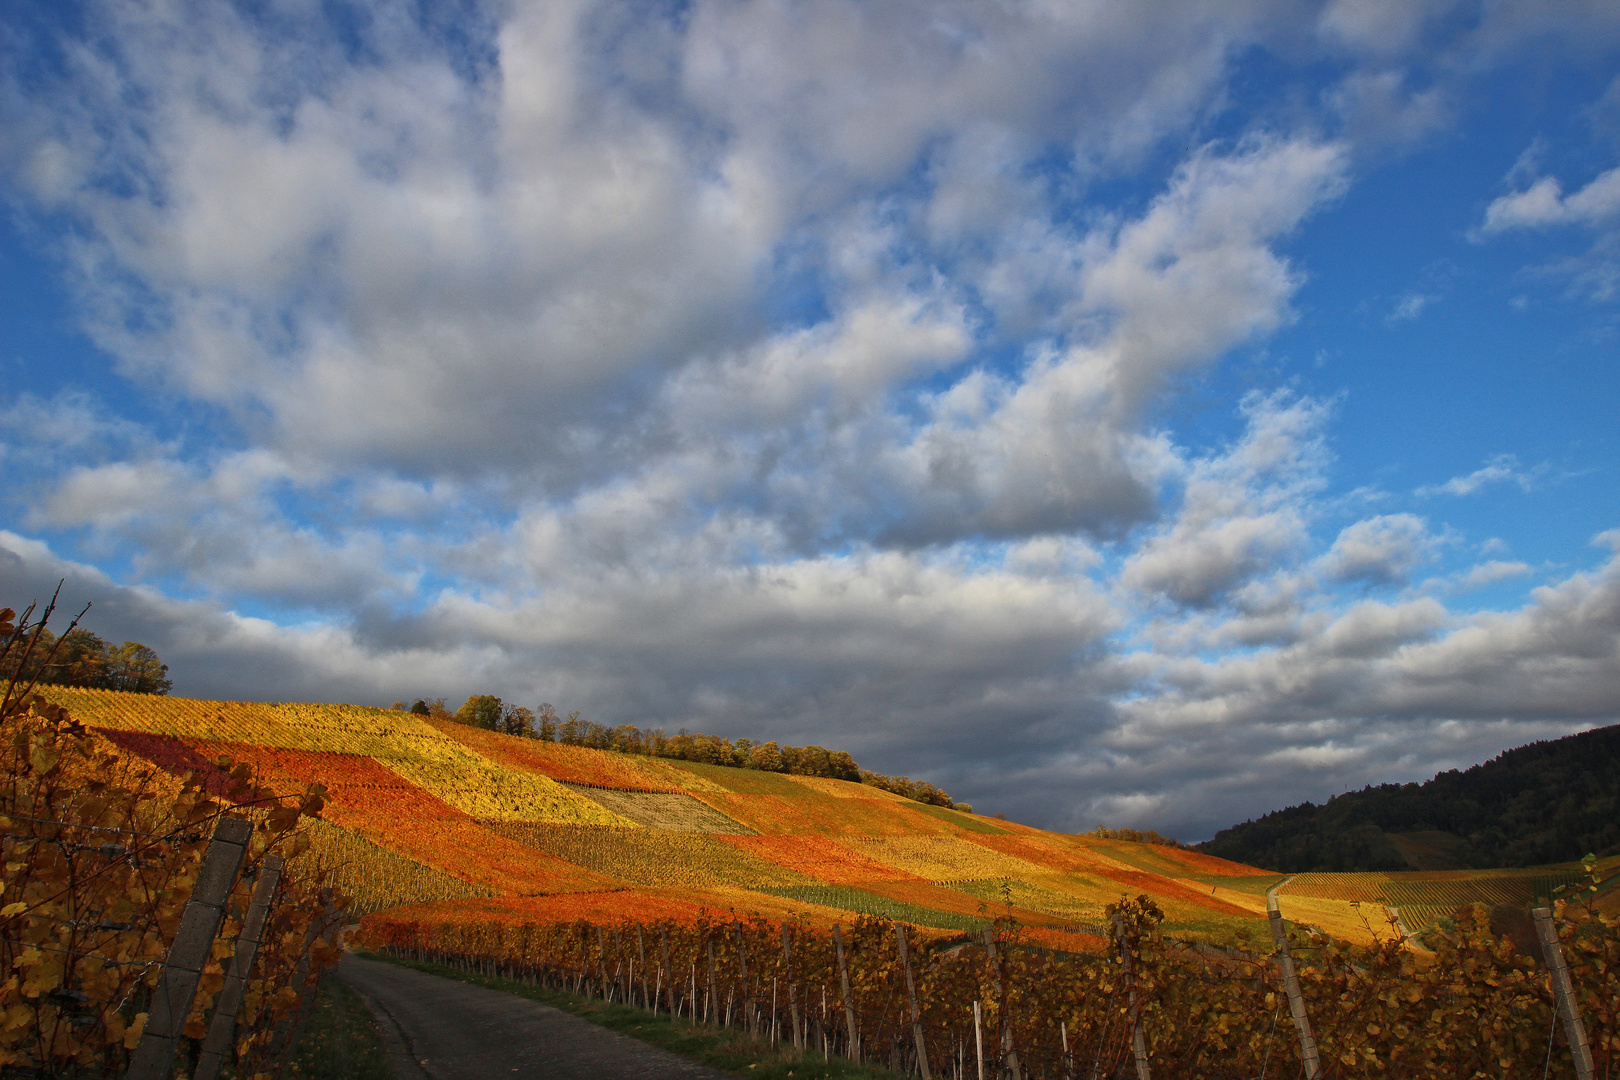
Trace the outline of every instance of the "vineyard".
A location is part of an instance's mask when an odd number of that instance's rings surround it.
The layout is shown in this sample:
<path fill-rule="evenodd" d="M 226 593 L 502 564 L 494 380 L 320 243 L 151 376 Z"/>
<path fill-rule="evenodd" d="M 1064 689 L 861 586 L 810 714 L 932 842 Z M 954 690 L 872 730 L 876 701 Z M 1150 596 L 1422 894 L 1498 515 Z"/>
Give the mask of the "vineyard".
<path fill-rule="evenodd" d="M 321 804 L 318 790 L 272 793 L 253 782 L 253 768 L 219 757 L 206 763 L 213 785 L 157 767 L 85 727 L 70 712 L 10 681 L 0 685 L 0 815 L 4 849 L 0 894 L 0 964 L 9 977 L 0 985 L 0 1069 L 9 1075 L 166 1077 L 177 1066 L 190 1076 L 267 1077 L 280 1069 L 296 1040 L 319 974 L 336 962 L 347 899 L 310 839 Z M 29 627 L 9 610 L 0 613 L 0 656 L 29 648 Z"/>
<path fill-rule="evenodd" d="M 885 1064 L 895 1072 L 947 1078 L 1121 1076 L 1137 1058 L 1138 1076 L 1218 1078 L 1301 1075 L 1303 1044 L 1286 1016 L 1288 989 L 1271 953 L 1195 949 L 1163 937 L 1157 907 L 1146 897 L 1109 904 L 1103 914 L 1112 929 L 1106 955 L 1056 953 L 1034 946 L 1017 920 L 1001 919 L 946 934 L 896 922 L 886 914 L 861 917 L 830 932 L 795 921 L 719 918 L 705 911 L 695 919 L 434 924 L 387 913 L 367 919 L 361 935 L 370 947 L 402 958 L 450 965 L 652 1009 L 695 1023 L 744 1029 L 758 1041 L 792 1048 L 812 1064 L 834 1054 Z M 1525 1078 L 1575 1075 L 1571 1055 L 1551 1038 L 1557 1006 L 1536 961 L 1489 934 L 1486 909 L 1478 907 L 1453 931 L 1437 936 L 1435 962 L 1419 964 L 1393 936 L 1367 948 L 1296 933 L 1289 945 L 1298 962 L 1298 994 L 1322 1063 L 1318 1078 L 1449 1077 Z M 1600 1075 L 1607 1076 L 1620 1051 L 1620 928 L 1615 919 L 1567 908 L 1556 924 Z"/>
<path fill-rule="evenodd" d="M 559 918 L 581 906 L 613 918 L 643 917 L 662 903 L 690 912 L 733 909 L 802 920 L 824 929 L 854 915 L 891 918 L 941 930 L 959 930 L 991 913 L 1016 917 L 1033 937 L 1057 947 L 1096 951 L 1102 910 L 1123 895 L 1149 895 L 1165 915 L 1165 934 L 1230 948 L 1264 927 L 1266 892 L 1283 878 L 1188 850 L 1100 837 L 1056 834 L 914 801 L 864 784 L 588 749 L 509 736 L 399 711 L 352 706 L 213 702 L 53 687 L 46 692 L 123 751 L 179 775 L 194 773 L 218 796 L 222 781 L 210 763 L 220 755 L 253 764 L 256 783 L 285 794 L 319 783 L 326 793 L 322 821 L 310 834 L 319 860 L 364 913 L 424 904 L 437 916 L 446 905 L 482 903 L 521 919 Z M 1297 875 L 1280 892 L 1284 916 L 1362 946 L 1389 932 L 1386 908 L 1396 908 L 1415 939 L 1467 902 L 1527 906 L 1571 878 L 1575 870 L 1546 868 L 1534 871 Z"/>
<path fill-rule="evenodd" d="M 1173 846 L 1060 834 L 910 800 L 865 784 L 561 746 L 375 708 L 206 702 L 50 687 L 48 696 L 91 727 L 97 740 L 220 803 L 245 774 L 219 766 L 226 759 L 248 763 L 251 783 L 271 797 L 322 789 L 321 819 L 300 828 L 306 872 L 349 895 L 370 942 L 398 953 L 520 972 L 526 977 L 650 1004 L 710 1023 L 749 1024 L 800 1044 L 916 1068 L 918 1051 L 899 972 L 896 927 L 911 935 L 922 1040 L 961 1076 L 973 1001 L 979 1001 L 998 1068 L 1015 1058 L 1023 1076 L 1108 1075 L 1132 1051 L 1127 1013 L 1142 1031 L 1144 1052 L 1170 1076 L 1255 1076 L 1297 1053 L 1269 946 L 1268 891 L 1293 929 L 1307 1005 L 1321 1015 L 1319 1039 L 1336 1061 L 1328 1075 L 1437 1075 L 1495 1053 L 1494 1075 L 1529 1075 L 1527 1061 L 1546 1050 L 1547 985 L 1529 958 L 1487 934 L 1493 911 L 1545 903 L 1582 873 L 1571 866 L 1499 871 L 1276 875 Z M 1564 924 L 1583 991 L 1595 1003 L 1614 988 L 1613 913 Z M 1504 1011 L 1497 1027 L 1444 1043 L 1435 1026 L 1467 1002 Z M 842 1025 L 833 933 L 847 934 L 854 1026 Z M 1127 921 L 1138 1006 L 1130 1009 L 1111 916 Z M 1498 980 L 1483 987 L 1445 983 L 1447 965 L 1466 961 Z M 1596 1038 L 1613 1040 L 1612 1018 L 1595 1004 Z"/>

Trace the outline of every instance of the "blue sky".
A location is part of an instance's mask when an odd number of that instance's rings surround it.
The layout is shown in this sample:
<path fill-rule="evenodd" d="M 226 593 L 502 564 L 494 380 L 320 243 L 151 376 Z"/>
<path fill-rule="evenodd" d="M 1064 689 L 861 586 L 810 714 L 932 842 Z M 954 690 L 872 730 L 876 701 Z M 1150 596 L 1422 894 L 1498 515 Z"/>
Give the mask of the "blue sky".
<path fill-rule="evenodd" d="M 574 3 L 466 5 L 173 3 L 7 4 L 0 106 L 0 585 L 15 604 L 64 578 L 103 635 L 153 644 L 187 695 L 376 702 L 488 692 L 620 722 L 846 747 L 871 767 L 929 778 L 979 806 L 1053 828 L 1140 825 L 1190 838 L 1293 801 L 1479 761 L 1516 744 L 1614 722 L 1620 709 L 1620 449 L 1613 427 L 1620 278 L 1620 10 L 1609 4 L 1242 0 L 1225 3 Z"/>

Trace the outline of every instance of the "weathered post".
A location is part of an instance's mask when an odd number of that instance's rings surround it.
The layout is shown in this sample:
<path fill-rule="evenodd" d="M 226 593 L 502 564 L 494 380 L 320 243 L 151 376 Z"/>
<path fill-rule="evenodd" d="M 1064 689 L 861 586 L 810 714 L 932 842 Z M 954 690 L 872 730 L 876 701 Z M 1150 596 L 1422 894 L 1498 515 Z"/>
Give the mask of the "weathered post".
<path fill-rule="evenodd" d="M 675 995 L 675 979 L 672 967 L 667 936 L 667 928 L 661 927 L 660 932 L 664 971 L 664 978 L 668 978 L 668 1011 L 672 1017 L 677 1015 L 677 1003 Z"/>
<path fill-rule="evenodd" d="M 932 1080 L 920 1017 L 912 970 L 910 965 L 904 924 L 896 922 L 895 927 L 899 957 L 904 975 L 907 992 L 914 1039 L 919 1069 L 923 1080 Z"/>
<path fill-rule="evenodd" d="M 833 932 L 843 1005 L 845 1016 L 850 1060 L 858 1064 L 861 1060 L 861 1050 L 850 988 L 840 924 L 835 923 Z"/>
<path fill-rule="evenodd" d="M 706 1021 L 712 1010 L 715 1020 L 719 1021 L 719 1007 L 717 991 L 717 981 L 716 958 L 713 940 L 710 938 L 706 940 L 708 959 L 708 997 L 704 1014 Z"/>
<path fill-rule="evenodd" d="M 1594 1065 L 1583 1019 L 1578 1009 L 1558 934 L 1549 908 L 1536 908 L 1532 912 L 1537 933 L 1550 974 L 1559 1014 L 1563 1022 L 1571 1049 L 1578 1080 L 1593 1080 Z"/>
<path fill-rule="evenodd" d="M 1291 1013 L 1298 1033 L 1303 1059 L 1305 1080 L 1316 1080 L 1321 1071 L 1319 1052 L 1305 1007 L 1301 989 L 1288 947 L 1286 932 L 1277 897 L 1278 886 L 1267 892 L 1268 917 L 1273 938 L 1278 951 L 1285 991 L 1289 1001 Z"/>
<path fill-rule="evenodd" d="M 636 925 L 637 937 L 637 953 L 640 964 L 642 975 L 640 990 L 641 1007 L 646 1008 L 649 1001 L 647 993 L 646 980 L 647 968 L 644 943 L 643 929 L 639 921 Z M 656 1012 L 656 1002 L 652 1003 L 652 1009 Z"/>
<path fill-rule="evenodd" d="M 1022 1080 L 1021 1065 L 1013 1042 L 1010 1009 L 1010 995 L 1005 960 L 998 952 L 995 942 L 995 930 L 988 927 L 982 931 L 988 957 L 996 966 L 999 995 L 1000 1050 L 1002 1057 L 1002 1075 L 1013 1080 Z"/>
<path fill-rule="evenodd" d="M 229 971 L 216 1003 L 208 1032 L 200 1052 L 194 1080 L 215 1080 L 225 1057 L 231 1052 L 235 1033 L 236 1015 L 241 1006 L 269 910 L 283 871 L 284 861 L 280 856 L 267 856 L 259 873 Z"/>
<path fill-rule="evenodd" d="M 752 1037 L 758 1038 L 758 1020 L 752 996 L 752 992 L 748 973 L 742 925 L 740 921 L 735 924 L 734 931 L 741 982 L 741 994 L 744 1013 Z"/>
<path fill-rule="evenodd" d="M 974 1035 L 975 1042 L 978 1080 L 984 1080 L 984 1059 L 981 1020 L 981 1004 L 979 1000 L 973 1001 Z"/>
<path fill-rule="evenodd" d="M 1133 960 L 1122 918 L 1116 915 L 1113 920 L 1123 971 L 1123 977 L 1128 995 L 1128 1005 L 1132 1031 L 1132 1049 L 1136 1072 L 1139 1080 L 1150 1080 L 1149 1064 L 1140 1024 L 1138 992 L 1135 980 Z"/>
<path fill-rule="evenodd" d="M 785 921 L 781 926 L 784 971 L 788 986 L 788 993 L 793 1035 L 793 1043 L 796 1049 L 803 1050 L 800 1034 L 800 1017 L 793 974 L 793 970 L 789 927 Z"/>
<path fill-rule="evenodd" d="M 125 1076 L 127 1080 L 165 1080 L 172 1073 L 177 1041 L 187 1020 L 203 967 L 208 963 L 224 910 L 241 868 L 253 827 L 249 821 L 232 816 L 218 819 L 160 975 L 143 1032 Z"/>

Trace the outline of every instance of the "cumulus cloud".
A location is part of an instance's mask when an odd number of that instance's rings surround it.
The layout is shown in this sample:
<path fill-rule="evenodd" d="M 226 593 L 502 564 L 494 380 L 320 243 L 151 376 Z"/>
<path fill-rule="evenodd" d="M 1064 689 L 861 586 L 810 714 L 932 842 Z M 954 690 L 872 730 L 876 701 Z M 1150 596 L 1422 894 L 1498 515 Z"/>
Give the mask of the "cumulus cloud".
<path fill-rule="evenodd" d="M 1370 518 L 1344 528 L 1319 564 L 1321 571 L 1330 579 L 1343 582 L 1365 582 L 1388 584 L 1405 581 L 1412 570 L 1430 557 L 1435 543 L 1424 520 L 1412 514 L 1401 513 Z"/>
<path fill-rule="evenodd" d="M 153 644 L 190 695 L 371 701 L 484 692 L 581 708 L 594 719 L 843 745 L 874 767 L 930 777 L 968 799 L 1051 825 L 1146 824 L 1192 835 L 1283 799 L 1452 762 L 1611 715 L 1612 564 L 1543 589 L 1521 611 L 1465 618 L 1401 588 L 1437 551 L 1442 527 L 1397 511 L 1336 528 L 1354 499 L 1328 500 L 1332 403 L 1271 386 L 1241 399 L 1237 434 L 1194 449 L 1164 416 L 1178 389 L 1288 324 L 1307 273 L 1288 248 L 1301 226 L 1345 192 L 1370 148 L 1419 141 L 1456 108 L 1452 73 L 1418 66 L 1453 5 L 1340 0 L 1311 11 L 1250 0 L 1203 4 L 550 3 L 468 8 L 451 28 L 418 6 L 383 3 L 339 29 L 322 6 L 139 5 L 88 4 L 81 28 L 26 24 L 28 74 L 4 85 L 7 194 L 47 231 L 88 330 L 132 383 L 174 410 L 135 422 L 90 392 L 6 399 L 0 420 L 11 531 L 0 532 L 0 580 L 13 603 L 66 579 L 102 634 Z M 1338 64 L 1317 116 L 1220 125 L 1235 57 L 1272 49 L 1279 61 Z M 1597 182 L 1497 210 L 1491 229 L 1610 220 Z M 1539 32 L 1496 7 L 1462 30 L 1449 71 Z M 1420 494 L 1462 494 L 1535 475 L 1507 457 Z M 1491 712 L 1472 672 L 1516 669 L 1518 696 Z M 1522 563 L 1492 562 L 1450 574 L 1469 588 L 1525 573 Z M 1415 316 L 1441 289 L 1425 278 L 1391 316 Z"/>
<path fill-rule="evenodd" d="M 1561 184 L 1555 177 L 1542 177 L 1526 189 L 1498 197 L 1487 208 L 1480 229 L 1482 235 L 1487 236 L 1511 230 L 1570 224 L 1598 225 L 1620 217 L 1620 167 L 1602 173 L 1576 192 L 1565 195 Z"/>
<path fill-rule="evenodd" d="M 1119 580 L 1130 589 L 1160 594 L 1183 606 L 1206 607 L 1261 573 L 1270 573 L 1305 546 L 1307 535 L 1305 498 L 1320 488 L 1326 453 L 1320 434 L 1329 410 L 1319 402 L 1275 396 L 1250 395 L 1243 406 L 1249 422 L 1245 436 L 1225 452 L 1188 464 L 1180 511 L 1167 526 L 1148 538 L 1125 563 Z"/>

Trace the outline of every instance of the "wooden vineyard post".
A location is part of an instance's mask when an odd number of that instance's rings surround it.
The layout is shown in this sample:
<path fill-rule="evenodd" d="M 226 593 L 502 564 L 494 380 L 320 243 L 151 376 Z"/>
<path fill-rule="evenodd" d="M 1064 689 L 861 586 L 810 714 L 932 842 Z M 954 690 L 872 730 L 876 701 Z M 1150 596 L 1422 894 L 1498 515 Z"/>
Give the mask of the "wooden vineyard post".
<path fill-rule="evenodd" d="M 988 958 L 996 965 L 999 999 L 1000 1048 L 1002 1063 L 1001 1075 L 1016 1080 L 1022 1080 L 1021 1064 L 1013 1044 L 1010 1011 L 1010 996 L 1005 962 L 996 949 L 994 929 L 987 927 L 983 932 Z"/>
<path fill-rule="evenodd" d="M 642 974 L 640 992 L 641 1007 L 646 1008 L 648 1004 L 648 999 L 646 983 L 647 979 L 647 968 L 642 925 L 638 921 L 636 925 L 637 935 L 637 952 Z M 651 1006 L 656 1012 L 656 1002 Z"/>
<path fill-rule="evenodd" d="M 595 927 L 597 944 L 599 987 L 601 997 L 603 1001 L 609 1000 L 608 978 L 606 966 L 605 945 L 604 933 L 599 925 Z"/>
<path fill-rule="evenodd" d="M 1578 1009 L 1566 962 L 1551 911 L 1546 908 L 1535 908 L 1532 914 L 1547 966 L 1549 970 L 1558 1008 L 1571 1049 L 1578 1080 L 1594 1080 L 1594 1066 L 1584 1022 Z"/>
<path fill-rule="evenodd" d="M 1276 894 L 1276 887 L 1267 893 L 1268 918 L 1274 942 L 1278 950 L 1280 966 L 1293 1020 L 1297 1029 L 1303 1058 L 1305 1080 L 1316 1080 L 1321 1071 L 1319 1052 L 1304 1004 L 1303 996 L 1288 946 L 1286 931 Z"/>
<path fill-rule="evenodd" d="M 981 1003 L 976 999 L 973 1003 L 974 1031 L 977 1068 L 977 1080 L 984 1080 L 984 1059 L 981 1020 Z"/>
<path fill-rule="evenodd" d="M 236 947 L 231 966 L 217 1000 L 207 1035 L 202 1046 L 193 1080 L 215 1080 L 225 1057 L 231 1052 L 235 1034 L 236 1015 L 241 1006 L 269 910 L 281 877 L 284 861 L 280 856 L 267 856 L 260 871 Z"/>
<path fill-rule="evenodd" d="M 719 1010 L 717 992 L 717 981 L 716 960 L 713 940 L 710 938 L 706 940 L 708 959 L 708 998 L 704 1012 L 706 1022 L 712 1010 L 717 1023 L 719 1019 Z"/>
<path fill-rule="evenodd" d="M 660 932 L 663 963 L 663 978 L 667 980 L 668 1010 L 672 1017 L 677 1015 L 677 1004 L 675 994 L 675 977 L 672 969 L 666 928 L 661 927 Z"/>
<path fill-rule="evenodd" d="M 835 923 L 833 932 L 843 1005 L 845 1016 L 850 1060 L 859 1065 L 861 1059 L 861 1051 L 851 995 L 840 924 Z"/>
<path fill-rule="evenodd" d="M 803 1049 L 800 1036 L 800 1017 L 794 981 L 789 928 L 785 921 L 781 927 L 784 971 L 787 982 L 793 1043 L 796 1049 Z"/>
<path fill-rule="evenodd" d="M 575 994 L 585 993 L 588 979 L 589 960 L 588 933 L 585 923 L 581 923 L 579 929 L 579 953 L 580 959 L 579 974 L 575 987 Z"/>
<path fill-rule="evenodd" d="M 917 1000 L 912 969 L 910 964 L 904 924 L 896 922 L 895 927 L 899 957 L 905 980 L 918 1065 L 923 1080 L 932 1080 Z"/>
<path fill-rule="evenodd" d="M 1123 969 L 1123 977 L 1128 995 L 1128 1004 L 1132 1033 L 1132 1051 L 1138 1080 L 1150 1080 L 1149 1064 L 1140 1023 L 1138 993 L 1135 979 L 1133 961 L 1122 918 L 1116 915 L 1113 921 Z"/>
<path fill-rule="evenodd" d="M 224 910 L 241 868 L 253 825 L 243 818 L 221 817 L 215 827 L 160 975 L 143 1032 L 126 1075 L 126 1080 L 165 1080 L 172 1072 L 178 1039 L 189 1015 L 203 967 L 208 963 Z"/>
<path fill-rule="evenodd" d="M 742 1000 L 744 1013 L 751 1036 L 757 1038 L 759 1034 L 757 1011 L 754 1005 L 746 960 L 744 935 L 742 926 L 739 921 L 734 928 L 741 983 Z"/>

